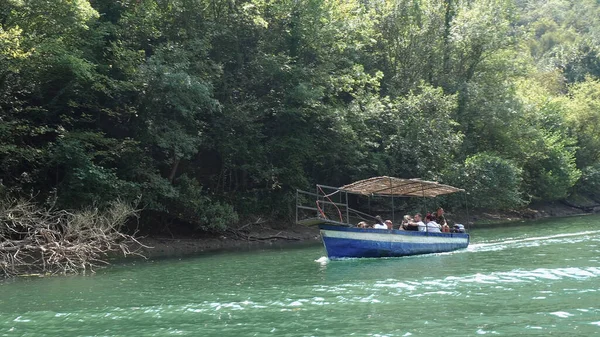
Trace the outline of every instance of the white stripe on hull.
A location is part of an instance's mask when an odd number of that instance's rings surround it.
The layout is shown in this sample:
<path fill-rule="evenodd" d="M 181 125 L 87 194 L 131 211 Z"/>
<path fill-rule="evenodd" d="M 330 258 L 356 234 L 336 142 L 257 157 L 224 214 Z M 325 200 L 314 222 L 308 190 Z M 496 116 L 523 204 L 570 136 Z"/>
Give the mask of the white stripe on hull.
<path fill-rule="evenodd" d="M 321 230 L 321 234 L 325 237 L 345 239 L 361 240 L 381 242 L 413 243 L 425 243 L 429 244 L 448 243 L 456 244 L 457 243 L 461 243 L 468 244 L 468 238 L 460 237 L 429 235 L 408 235 L 389 233 L 355 232 L 341 231 Z"/>

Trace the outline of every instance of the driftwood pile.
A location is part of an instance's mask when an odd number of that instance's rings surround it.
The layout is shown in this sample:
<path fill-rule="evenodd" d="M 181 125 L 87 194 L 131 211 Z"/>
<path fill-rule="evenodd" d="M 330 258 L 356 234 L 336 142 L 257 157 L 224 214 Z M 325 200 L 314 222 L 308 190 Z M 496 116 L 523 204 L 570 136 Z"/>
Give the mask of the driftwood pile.
<path fill-rule="evenodd" d="M 43 208 L 30 201 L 11 199 L 0 203 L 0 278 L 28 274 L 69 274 L 85 272 L 93 272 L 96 267 L 108 264 L 107 257 L 116 252 L 126 255 L 139 253 L 131 250 L 132 244 L 142 247 L 133 236 L 121 233 L 120 229 L 130 217 L 137 217 L 139 212 L 135 209 L 134 205 L 119 201 L 115 201 L 103 210 L 95 208 L 72 212 L 50 208 Z"/>

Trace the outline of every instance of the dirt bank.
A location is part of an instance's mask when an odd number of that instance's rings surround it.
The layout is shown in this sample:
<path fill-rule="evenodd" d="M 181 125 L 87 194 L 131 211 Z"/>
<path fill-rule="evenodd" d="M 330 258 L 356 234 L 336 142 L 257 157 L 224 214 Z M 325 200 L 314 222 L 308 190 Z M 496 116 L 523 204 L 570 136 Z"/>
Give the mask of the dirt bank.
<path fill-rule="evenodd" d="M 306 244 L 313 242 L 317 244 L 320 240 L 318 228 L 298 225 L 291 225 L 285 228 L 276 228 L 262 224 L 264 225 L 249 226 L 239 230 L 230 230 L 224 233 L 218 234 L 206 233 L 193 238 L 185 237 L 145 237 L 139 238 L 139 241 L 146 246 L 141 249 L 142 256 L 151 257 L 155 257 L 185 255 L 222 250 L 239 250 L 268 247 L 278 245 L 283 245 Z"/>
<path fill-rule="evenodd" d="M 283 228 L 270 226 L 265 224 L 243 226 L 238 230 L 230 230 L 221 234 L 203 234 L 196 237 L 144 237 L 139 240 L 149 248 L 142 248 L 141 253 L 147 257 L 175 256 L 222 250 L 240 250 L 267 247 L 277 245 L 291 245 L 301 243 L 316 243 L 320 241 L 318 228 L 299 225 L 290 225 Z M 499 211 L 472 210 L 467 216 L 467 212 L 457 213 L 447 213 L 448 221 L 459 223 L 469 223 L 471 228 L 509 222 L 532 220 L 541 218 L 569 216 L 590 213 L 585 211 L 580 207 L 573 207 L 561 202 L 534 205 L 520 210 L 497 212 Z M 592 211 L 600 211 L 596 209 Z"/>

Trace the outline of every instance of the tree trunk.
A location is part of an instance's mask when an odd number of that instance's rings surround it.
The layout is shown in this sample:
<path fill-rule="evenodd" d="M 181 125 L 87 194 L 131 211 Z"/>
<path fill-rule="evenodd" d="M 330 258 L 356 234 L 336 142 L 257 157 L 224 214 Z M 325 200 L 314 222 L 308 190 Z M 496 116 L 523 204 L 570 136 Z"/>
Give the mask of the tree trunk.
<path fill-rule="evenodd" d="M 178 167 L 179 164 L 181 159 L 177 157 L 175 157 L 171 171 L 168 178 L 171 183 L 173 183 Z"/>

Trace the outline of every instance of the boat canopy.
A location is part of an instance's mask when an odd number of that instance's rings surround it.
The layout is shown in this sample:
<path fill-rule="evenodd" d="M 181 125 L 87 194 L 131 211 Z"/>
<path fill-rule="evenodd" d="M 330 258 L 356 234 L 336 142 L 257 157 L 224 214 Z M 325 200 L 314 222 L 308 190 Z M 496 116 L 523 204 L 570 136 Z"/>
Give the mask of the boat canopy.
<path fill-rule="evenodd" d="M 339 190 L 349 193 L 371 196 L 391 196 L 422 197 L 431 197 L 458 192 L 465 190 L 459 188 L 434 182 L 417 179 L 406 179 L 384 176 L 374 177 L 362 180 L 340 187 Z"/>

